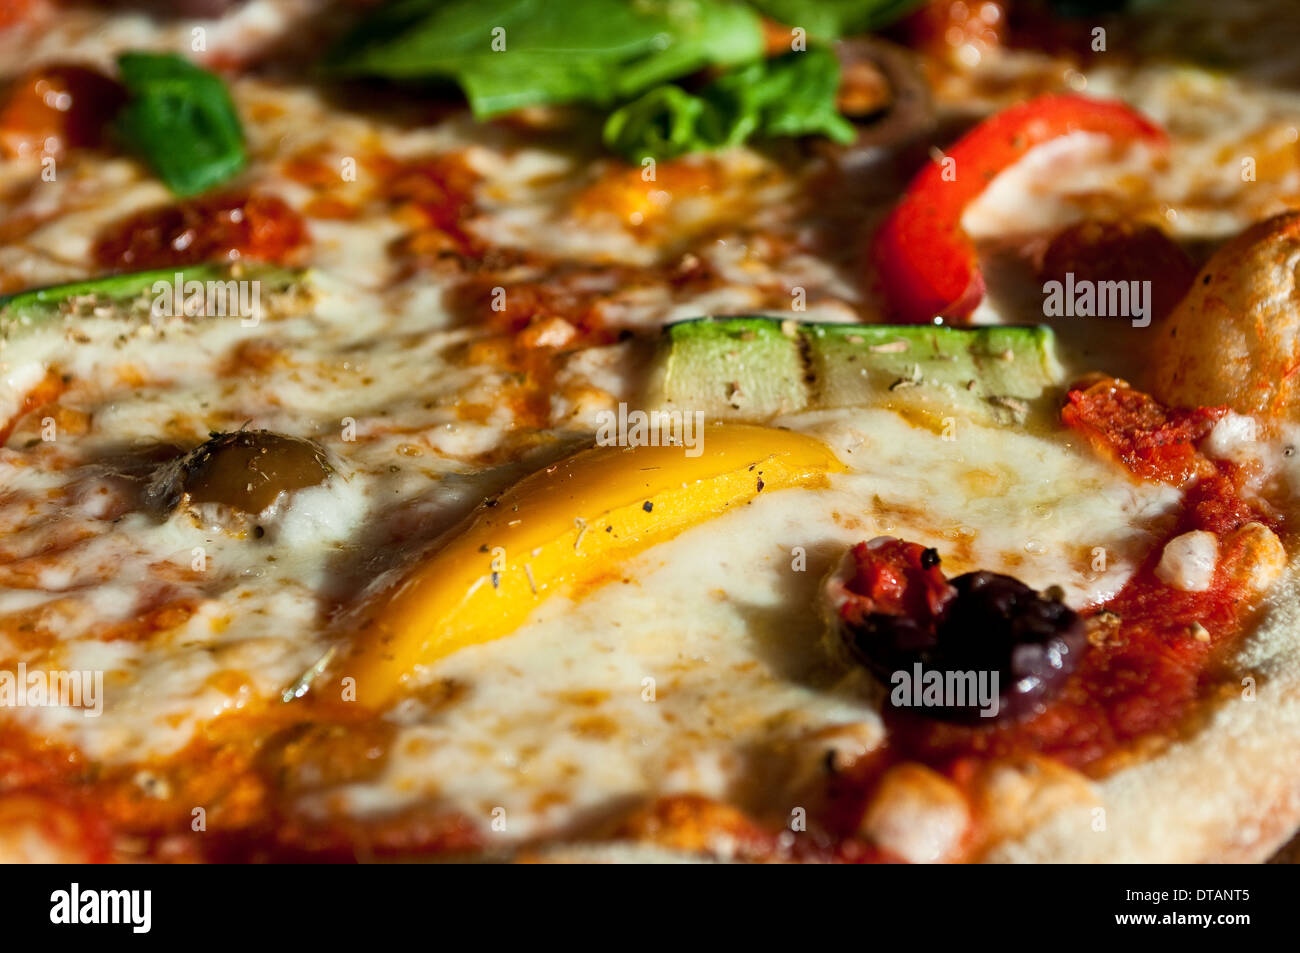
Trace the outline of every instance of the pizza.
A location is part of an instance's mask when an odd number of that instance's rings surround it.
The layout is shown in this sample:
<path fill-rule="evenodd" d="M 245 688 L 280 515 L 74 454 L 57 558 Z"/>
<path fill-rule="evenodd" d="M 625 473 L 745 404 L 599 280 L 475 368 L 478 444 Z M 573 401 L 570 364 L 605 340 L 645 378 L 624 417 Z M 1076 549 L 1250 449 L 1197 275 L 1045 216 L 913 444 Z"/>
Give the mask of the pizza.
<path fill-rule="evenodd" d="M 315 861 L 1170 862 L 1267 860 L 1300 825 L 1300 290 L 1300 21 L 1286 0 L 1087 5 L 1011 0 L 672 0 L 399 0 L 189 0 L 179 3 L 20 1 L 0 8 L 0 854 L 21 861 Z"/>

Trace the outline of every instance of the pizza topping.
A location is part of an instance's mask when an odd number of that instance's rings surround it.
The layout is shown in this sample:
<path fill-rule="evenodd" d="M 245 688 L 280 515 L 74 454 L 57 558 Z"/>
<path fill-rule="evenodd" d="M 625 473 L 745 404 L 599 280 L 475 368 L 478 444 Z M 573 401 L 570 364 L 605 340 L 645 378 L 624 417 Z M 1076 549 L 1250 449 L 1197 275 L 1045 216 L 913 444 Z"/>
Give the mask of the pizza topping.
<path fill-rule="evenodd" d="M 971 811 L 966 799 L 957 786 L 934 770 L 915 763 L 903 763 L 888 770 L 882 778 L 862 818 L 859 833 L 878 846 L 910 863 L 937 863 L 955 856 L 971 824 Z"/>
<path fill-rule="evenodd" d="M 968 727 L 908 717 L 905 710 L 888 709 L 889 745 L 898 755 L 934 765 L 950 765 L 967 755 L 979 759 L 1037 752 L 1076 768 L 1105 763 L 1137 742 L 1156 744 L 1176 733 L 1207 697 L 1207 685 L 1215 678 L 1212 664 L 1241 632 L 1242 623 L 1254 606 L 1254 597 L 1283 570 L 1287 556 L 1259 503 L 1243 496 L 1239 480 L 1216 469 L 1189 488 L 1176 536 L 1192 535 L 1189 547 L 1177 542 L 1169 559 L 1193 584 L 1204 570 L 1210 539 L 1217 541 L 1216 567 L 1206 588 L 1185 589 L 1161 578 L 1156 569 L 1165 553 L 1154 552 L 1145 566 L 1088 620 L 1091 649 L 1083 654 L 1072 677 L 1033 718 Z"/>
<path fill-rule="evenodd" d="M 1119 144 L 1140 140 L 1162 145 L 1166 140 L 1162 130 L 1123 103 L 1071 95 L 1047 95 L 1009 108 L 984 121 L 947 150 L 941 162 L 930 162 L 913 180 L 904 196 L 877 232 L 869 256 L 895 318 L 906 323 L 929 323 L 937 316 L 960 321 L 967 319 L 984 296 L 984 284 L 973 243 L 960 226 L 963 211 L 985 190 L 994 177 L 1036 146 L 1075 132 L 1103 133 Z"/>
<path fill-rule="evenodd" d="M 120 274 L 35 289 L 0 297 L 0 335 L 11 338 L 21 331 L 39 328 L 61 317 L 75 325 L 83 317 L 118 316 L 132 322 L 150 319 L 209 316 L 209 308 L 223 318 L 239 311 L 238 289 L 232 282 L 241 279 L 257 284 L 258 295 L 281 294 L 302 290 L 301 272 L 270 266 L 233 264 L 190 266 Z M 212 302 L 203 298 L 209 289 L 218 289 Z"/>
<path fill-rule="evenodd" d="M 1174 587 L 1187 592 L 1202 592 L 1207 590 L 1213 582 L 1219 559 L 1219 546 L 1217 537 L 1212 533 L 1200 530 L 1182 534 L 1169 541 L 1165 546 L 1155 571 L 1158 578 Z"/>
<path fill-rule="evenodd" d="M 1254 418 L 1228 411 L 1214 426 L 1201 446 L 1201 450 L 1209 456 L 1240 464 L 1257 458 L 1261 450 L 1261 446 L 1257 439 L 1259 428 Z"/>
<path fill-rule="evenodd" d="M 844 581 L 838 602 L 840 617 L 852 625 L 867 625 L 874 614 L 889 616 L 876 623 L 895 627 L 897 639 L 916 649 L 934 645 L 932 629 L 946 606 L 956 594 L 939 567 L 937 551 L 891 537 L 879 537 L 868 542 L 860 543 L 851 550 L 849 564 L 854 573 Z"/>
<path fill-rule="evenodd" d="M 1044 281 L 1074 282 L 1069 287 L 1083 287 L 1083 282 L 1090 282 L 1100 288 L 1108 287 L 1103 282 L 1121 282 L 1150 281 L 1152 286 L 1150 320 L 1160 321 L 1171 312 L 1192 285 L 1196 270 L 1187 254 L 1162 230 L 1149 224 L 1087 220 L 1062 230 L 1055 235 L 1045 251 L 1039 270 L 1039 278 Z"/>
<path fill-rule="evenodd" d="M 103 74 L 84 66 L 55 64 L 41 67 L 13 81 L 0 106 L 0 154 L 11 157 L 40 154 L 57 156 L 72 148 L 98 146 L 103 140 L 105 126 L 124 101 L 124 92 L 119 84 Z"/>
<path fill-rule="evenodd" d="M 973 812 L 978 819 L 978 833 L 981 844 L 996 843 L 1019 835 L 1066 811 L 1093 809 L 1100 803 L 1098 794 L 1085 776 L 1053 759 L 1035 754 L 1018 755 L 987 760 L 972 758 L 963 760 L 954 766 L 953 773 L 973 798 Z"/>
<path fill-rule="evenodd" d="M 939 61 L 967 68 L 975 67 L 986 54 L 1004 43 L 1007 28 L 1005 8 L 1006 4 L 995 0 L 930 0 L 901 22 L 900 26 L 911 45 Z"/>
<path fill-rule="evenodd" d="M 859 118 L 878 114 L 891 107 L 892 95 L 889 80 L 879 65 L 867 56 L 856 56 L 849 62 L 844 55 L 845 44 L 841 44 L 837 49 L 841 64 L 840 86 L 836 94 L 836 105 L 840 113 L 851 118 Z"/>
<path fill-rule="evenodd" d="M 436 11 L 380 11 L 339 43 L 327 58 L 327 70 L 342 76 L 383 76 L 400 80 L 452 78 L 460 85 L 478 117 L 569 103 L 588 103 L 612 109 L 602 134 L 608 148 L 634 162 L 650 155 L 662 159 L 738 145 L 752 138 L 822 135 L 842 144 L 853 142 L 857 132 L 837 107 L 879 113 L 891 96 L 878 71 L 859 57 L 852 60 L 846 85 L 842 86 L 838 59 L 824 43 L 844 36 L 837 15 L 816 7 L 794 9 L 782 2 L 771 13 L 795 23 L 815 40 L 812 46 L 792 44 L 794 32 L 761 20 L 743 4 L 699 0 L 689 6 L 654 1 L 630 6 L 616 0 L 584 0 L 567 8 L 563 27 L 512 2 L 477 2 L 469 11 L 456 4 Z M 894 3 L 854 4 L 853 22 L 890 21 L 903 11 Z M 904 95 L 904 107 L 874 143 L 900 138 L 915 99 Z M 704 68 L 712 67 L 715 77 L 696 92 L 670 82 Z M 465 39 L 465 17 L 501 41 L 490 49 Z M 554 57 L 563 56 L 566 69 L 554 70 Z"/>
<path fill-rule="evenodd" d="M 705 428 L 694 451 L 686 445 L 597 446 L 542 469 L 482 505 L 446 536 L 442 545 L 401 582 L 362 607 L 353 653 L 340 664 L 344 673 L 356 678 L 358 700 L 371 707 L 387 703 L 414 671 L 464 647 L 507 636 L 544 599 L 567 584 L 583 583 L 607 571 L 612 560 L 622 559 L 764 493 L 787 487 L 825 485 L 828 474 L 845 468 L 820 440 L 790 431 L 732 424 Z"/>
<path fill-rule="evenodd" d="M 254 430 L 212 435 L 210 439 L 161 470 L 148 490 L 148 496 L 154 507 L 168 513 L 184 500 L 197 504 L 217 503 L 254 516 L 269 508 L 281 494 L 320 484 L 334 472 L 323 451 L 312 441 L 263 430 Z"/>
<path fill-rule="evenodd" d="M 842 65 L 842 78 L 837 100 L 838 109 L 857 124 L 857 139 L 841 155 L 848 165 L 863 160 L 869 161 L 880 155 L 882 150 L 893 149 L 932 130 L 936 120 L 930 89 L 916 57 L 910 50 L 876 36 L 864 35 L 842 40 L 835 45 L 836 54 Z"/>
<path fill-rule="evenodd" d="M 1065 424 L 1084 435 L 1099 452 L 1118 460 L 1140 478 L 1180 485 L 1212 469 L 1206 459 L 1198 453 L 1197 445 L 1227 412 L 1227 407 L 1167 408 L 1148 395 L 1133 389 L 1123 380 L 1104 378 L 1086 387 L 1072 389 L 1061 415 Z"/>
<path fill-rule="evenodd" d="M 947 700 L 918 709 L 922 713 L 953 721 L 977 721 L 981 718 L 1022 715 L 1037 710 L 1043 701 L 1056 693 L 1077 664 L 1087 642 L 1083 621 L 1060 601 L 1058 593 L 1039 594 L 1010 576 L 980 571 L 945 580 L 935 551 L 886 536 L 852 548 L 839 577 L 828 582 L 830 601 L 838 613 L 838 629 L 850 653 L 886 685 L 897 685 L 899 673 L 910 674 L 917 668 L 943 673 L 997 672 L 997 705 L 981 709 L 973 699 Z"/>
<path fill-rule="evenodd" d="M 449 258 L 481 257 L 485 246 L 467 226 L 476 213 L 475 194 L 479 178 L 462 153 L 453 152 L 399 161 L 387 156 L 375 156 L 367 162 L 369 169 L 379 182 L 383 200 L 398 207 L 404 220 L 411 220 L 416 228 L 402 243 L 402 248 L 416 260 L 426 264 Z"/>
<path fill-rule="evenodd" d="M 909 326 L 809 324 L 756 316 L 679 322 L 665 328 L 648 402 L 653 407 L 700 409 L 711 416 L 756 420 L 801 410 L 851 406 L 883 406 L 894 408 L 940 432 L 956 408 L 980 420 L 1002 424 L 1023 422 L 1060 378 L 1051 330 L 1041 327 L 940 328 Z"/>
<path fill-rule="evenodd" d="M 669 159 L 691 152 L 710 151 L 739 145 L 752 138 L 796 137 L 819 134 L 844 145 L 855 140 L 855 128 L 836 109 L 836 96 L 840 83 L 840 65 L 834 54 L 825 48 L 815 47 L 735 69 L 710 83 L 696 96 L 671 83 L 655 87 L 610 115 L 602 132 L 606 146 L 634 163 L 646 156 Z"/>
<path fill-rule="evenodd" d="M 540 5 L 512 0 L 461 0 L 437 5 L 386 7 L 376 11 L 330 51 L 325 67 L 337 75 L 386 77 L 409 80 L 453 79 L 462 87 L 476 117 L 482 118 L 530 106 L 580 102 L 610 105 L 655 85 L 710 65 L 725 66 L 756 60 L 764 49 L 759 17 L 748 6 L 716 0 L 697 0 L 688 5 L 653 0 L 632 5 L 619 0 L 569 0 L 560 16 Z"/>
<path fill-rule="evenodd" d="M 100 234 L 92 252 L 97 263 L 106 269 L 135 270 L 222 261 L 254 260 L 284 264 L 296 258 L 310 240 L 302 217 L 279 197 L 257 193 L 228 192 L 136 213 L 112 225 Z"/>
<path fill-rule="evenodd" d="M 231 96 L 220 78 L 175 54 L 129 53 L 119 56 L 118 65 L 129 98 L 117 123 L 121 135 L 175 194 L 183 197 L 197 194 L 228 179 L 245 166 L 246 158 L 242 129 Z"/>

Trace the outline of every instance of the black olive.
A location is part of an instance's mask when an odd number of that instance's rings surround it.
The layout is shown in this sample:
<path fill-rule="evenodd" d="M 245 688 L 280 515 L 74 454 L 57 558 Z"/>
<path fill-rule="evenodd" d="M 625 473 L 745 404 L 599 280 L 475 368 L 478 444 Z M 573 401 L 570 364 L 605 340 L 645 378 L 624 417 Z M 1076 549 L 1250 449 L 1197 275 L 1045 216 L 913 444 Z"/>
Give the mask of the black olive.
<path fill-rule="evenodd" d="M 218 434 L 162 468 L 152 483 L 148 495 L 156 508 L 169 513 L 186 497 L 193 503 L 219 503 L 249 514 L 261 513 L 282 493 L 320 484 L 333 472 L 322 449 L 312 441 L 263 430 Z"/>
<path fill-rule="evenodd" d="M 974 572 L 950 580 L 959 595 L 948 605 L 940 627 L 940 641 L 946 655 L 963 668 L 973 665 L 998 666 L 1002 690 L 1002 708 L 1010 715 L 1026 714 L 1056 692 L 1076 666 L 1087 642 L 1084 621 L 1058 599 L 1041 594 L 1012 577 L 989 572 Z"/>
<path fill-rule="evenodd" d="M 1041 594 L 1011 576 L 987 572 L 973 572 L 949 580 L 956 592 L 932 622 L 921 623 L 908 616 L 888 613 L 869 613 L 856 622 L 842 621 L 842 631 L 852 655 L 888 687 L 897 672 L 912 673 L 918 663 L 925 672 L 998 673 L 998 718 L 1030 714 L 1057 691 L 1075 668 L 1086 645 L 1085 626 L 1080 617 L 1058 599 Z M 958 722 L 987 722 L 978 705 L 914 707 L 917 714 Z"/>

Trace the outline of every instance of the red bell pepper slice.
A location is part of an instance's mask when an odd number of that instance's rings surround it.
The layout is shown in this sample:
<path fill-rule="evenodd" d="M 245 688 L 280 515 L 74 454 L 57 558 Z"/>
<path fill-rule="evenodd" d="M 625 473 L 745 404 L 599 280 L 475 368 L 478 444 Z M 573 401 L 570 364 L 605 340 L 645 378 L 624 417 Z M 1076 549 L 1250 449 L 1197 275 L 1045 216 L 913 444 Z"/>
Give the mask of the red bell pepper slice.
<path fill-rule="evenodd" d="M 1167 136 L 1161 128 L 1122 102 L 1056 94 L 1042 96 L 1003 110 L 976 126 L 945 152 L 955 163 L 947 180 L 944 176 L 945 163 L 930 163 L 918 173 L 877 234 L 869 254 L 896 319 L 908 323 L 926 323 L 940 315 L 960 322 L 968 317 L 983 297 L 985 288 L 972 240 L 961 230 L 961 215 L 999 173 L 1012 165 L 1036 145 L 1079 131 L 1105 134 L 1119 144 L 1141 140 L 1157 145 L 1167 144 Z"/>

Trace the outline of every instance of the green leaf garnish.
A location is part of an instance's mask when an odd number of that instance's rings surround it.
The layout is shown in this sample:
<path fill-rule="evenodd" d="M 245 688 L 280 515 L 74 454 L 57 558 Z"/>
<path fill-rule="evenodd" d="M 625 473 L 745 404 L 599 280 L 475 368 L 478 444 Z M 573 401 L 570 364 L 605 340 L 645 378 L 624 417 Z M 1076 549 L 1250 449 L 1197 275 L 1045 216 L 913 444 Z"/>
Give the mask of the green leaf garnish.
<path fill-rule="evenodd" d="M 476 117 L 483 118 L 526 106 L 569 103 L 611 106 L 660 83 L 709 66 L 730 66 L 759 58 L 764 48 L 760 20 L 750 7 L 726 0 L 477 0 L 396 0 L 377 10 L 327 56 L 324 68 L 335 75 L 454 81 L 463 89 Z"/>
<path fill-rule="evenodd" d="M 839 143 L 852 142 L 856 135 L 855 127 L 837 111 L 836 102 L 841 73 L 839 61 L 828 48 L 814 47 L 802 52 L 793 52 L 776 59 L 757 62 L 726 74 L 704 89 L 702 94 L 733 119 L 728 140 L 732 142 L 758 136 L 770 138 L 823 135 Z"/>
<path fill-rule="evenodd" d="M 603 130 L 603 139 L 608 148 L 633 162 L 644 158 L 671 159 L 691 152 L 718 148 L 725 143 L 726 136 L 722 118 L 712 104 L 674 85 L 666 84 L 650 90 L 609 115 Z"/>
<path fill-rule="evenodd" d="M 153 169 L 174 194 L 184 197 L 194 195 L 222 182 L 237 173 L 247 163 L 243 135 L 233 101 L 222 79 L 173 54 L 125 53 L 117 61 L 129 98 L 117 121 L 119 134 Z"/>
<path fill-rule="evenodd" d="M 805 52 L 793 52 L 777 59 L 755 62 L 726 74 L 703 88 L 697 97 L 674 85 L 659 86 L 610 114 L 602 135 L 608 148 L 635 162 L 647 156 L 666 160 L 689 152 L 713 150 L 738 145 L 754 137 L 765 138 L 823 135 L 839 143 L 849 143 L 857 136 L 854 126 L 837 112 L 835 101 L 840 75 L 839 62 L 831 51 L 816 46 Z"/>

